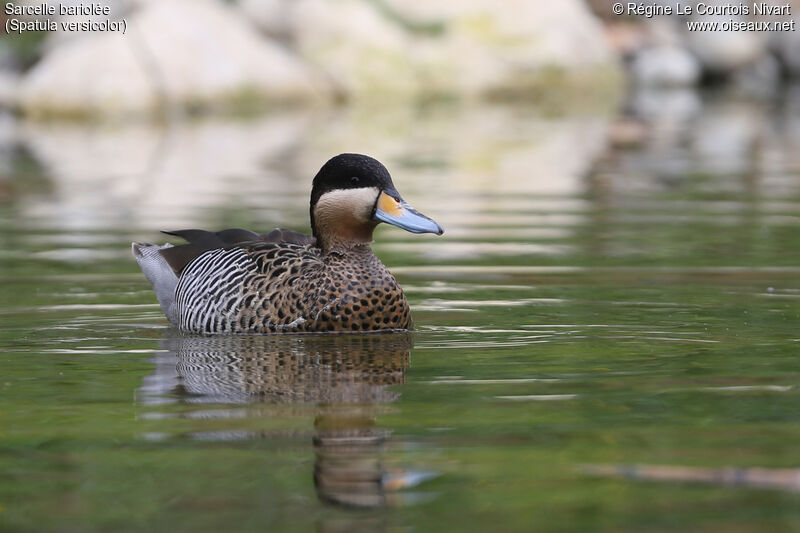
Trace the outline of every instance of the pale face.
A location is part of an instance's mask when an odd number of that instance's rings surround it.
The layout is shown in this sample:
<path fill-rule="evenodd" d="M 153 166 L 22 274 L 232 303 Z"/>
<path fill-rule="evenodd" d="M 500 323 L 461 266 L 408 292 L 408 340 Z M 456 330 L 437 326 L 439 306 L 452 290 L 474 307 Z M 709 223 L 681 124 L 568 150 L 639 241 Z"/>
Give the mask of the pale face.
<path fill-rule="evenodd" d="M 377 187 L 363 187 L 359 188 L 337 189 L 323 193 L 319 198 L 314 208 L 314 216 L 318 238 L 322 239 L 324 248 L 348 248 L 353 246 L 372 242 L 372 234 L 375 227 L 379 222 L 385 222 L 402 228 L 413 233 L 442 233 L 441 227 L 431 219 L 419 213 L 403 200 L 393 188 L 388 192 Z"/>
<path fill-rule="evenodd" d="M 373 214 L 375 206 L 381 191 L 375 187 L 358 188 L 333 190 L 325 193 L 321 196 L 314 207 L 314 218 L 319 236 L 330 246 L 340 245 L 345 247 L 372 242 L 372 233 L 378 222 L 373 219 Z"/>
<path fill-rule="evenodd" d="M 403 200 L 395 188 L 387 169 L 377 160 L 361 154 L 340 154 L 327 161 L 314 178 L 311 196 L 311 223 L 318 246 L 326 251 L 343 250 L 371 242 L 373 230 L 378 223 L 383 222 L 399 227 L 413 233 L 429 233 L 442 234 L 442 228 L 433 220 L 419 213 Z"/>

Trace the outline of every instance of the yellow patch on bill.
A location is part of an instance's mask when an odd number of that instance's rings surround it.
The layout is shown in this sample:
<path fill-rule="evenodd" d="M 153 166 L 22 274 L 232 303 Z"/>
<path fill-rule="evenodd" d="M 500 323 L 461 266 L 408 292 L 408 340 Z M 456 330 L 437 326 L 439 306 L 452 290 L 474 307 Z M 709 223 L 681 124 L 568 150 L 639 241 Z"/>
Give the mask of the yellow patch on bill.
<path fill-rule="evenodd" d="M 390 216 L 399 217 L 403 215 L 403 209 L 400 205 L 395 199 L 388 195 L 384 192 L 381 192 L 378 202 L 377 208 Z"/>

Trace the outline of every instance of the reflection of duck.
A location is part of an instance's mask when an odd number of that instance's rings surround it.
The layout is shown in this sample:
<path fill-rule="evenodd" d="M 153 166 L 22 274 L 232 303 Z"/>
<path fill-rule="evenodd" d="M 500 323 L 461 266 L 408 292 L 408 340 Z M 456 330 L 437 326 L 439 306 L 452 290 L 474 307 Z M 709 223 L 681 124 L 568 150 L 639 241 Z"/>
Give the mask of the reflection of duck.
<path fill-rule="evenodd" d="M 198 333 L 243 333 L 380 330 L 409 328 L 411 324 L 407 301 L 395 279 L 371 250 L 372 232 L 379 222 L 386 222 L 415 233 L 443 233 L 440 226 L 405 203 L 395 188 L 387 169 L 375 159 L 357 154 L 343 154 L 330 159 L 314 178 L 310 209 L 313 238 L 289 230 L 277 230 L 265 235 L 237 229 L 214 233 L 198 230 L 186 230 L 169 233 L 187 239 L 189 244 L 178 246 L 133 243 L 133 253 L 154 289 L 166 316 L 183 330 Z"/>
<path fill-rule="evenodd" d="M 411 345 L 408 333 L 396 332 L 372 335 L 298 336 L 289 337 L 273 336 L 180 336 L 167 338 L 162 342 L 166 352 L 155 359 L 157 373 L 146 379 L 144 390 L 150 399 L 156 394 L 186 393 L 192 402 L 235 403 L 267 402 L 274 403 L 383 403 L 395 400 L 395 394 L 385 390 L 385 386 L 403 383 Z"/>
<path fill-rule="evenodd" d="M 403 500 L 392 492 L 425 481 L 430 474 L 386 468 L 381 457 L 389 433 L 375 425 L 376 405 L 395 401 L 399 395 L 386 386 L 404 383 L 411 345 L 410 333 L 395 332 L 372 335 L 298 336 L 220 336 L 206 337 L 182 336 L 166 338 L 163 343 L 164 351 L 156 354 L 154 374 L 145 378 L 139 401 L 148 404 L 172 401 L 192 403 L 241 403 L 320 404 L 314 423 L 314 481 L 320 501 L 358 506 L 386 505 Z"/>

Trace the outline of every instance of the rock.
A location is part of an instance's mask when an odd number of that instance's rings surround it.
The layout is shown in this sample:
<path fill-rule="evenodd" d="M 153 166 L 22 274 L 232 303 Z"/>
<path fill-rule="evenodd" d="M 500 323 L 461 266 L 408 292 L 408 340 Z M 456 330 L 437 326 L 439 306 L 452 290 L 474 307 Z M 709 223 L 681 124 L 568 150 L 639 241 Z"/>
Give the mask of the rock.
<path fill-rule="evenodd" d="M 657 17 L 638 24 L 641 34 L 641 38 L 637 45 L 627 50 L 630 60 L 629 67 L 630 73 L 637 85 L 641 87 L 667 88 L 692 86 L 698 82 L 703 71 L 698 60 L 683 44 L 683 26 L 676 17 Z"/>
<path fill-rule="evenodd" d="M 732 79 L 733 83 L 747 94 L 754 96 L 770 96 L 777 90 L 780 84 L 781 72 L 781 67 L 777 59 L 772 54 L 764 54 L 759 60 L 752 64 L 737 71 Z"/>
<path fill-rule="evenodd" d="M 432 94 L 486 96 L 559 94 L 564 85 L 595 92 L 617 86 L 619 68 L 601 27 L 581 0 L 568 0 L 547 4 L 516 0 L 497 3 L 490 0 L 436 0 L 412 5 L 396 0 L 242 0 L 238 6 L 227 6 L 218 0 L 135 0 L 133 11 L 125 15 L 129 26 L 126 36 L 115 33 L 81 34 L 58 40 L 22 82 L 22 106 L 29 115 L 142 114 L 167 106 L 190 107 L 221 106 L 253 101 L 314 101 L 327 98 L 333 93 L 355 99 Z M 258 29 L 285 42 L 286 46 L 259 33 Z"/>
<path fill-rule="evenodd" d="M 286 0 L 240 0 L 238 4 L 239 8 L 247 19 L 267 35 L 283 40 L 288 40 L 290 27 L 290 15 L 291 9 L 290 2 Z"/>
<path fill-rule="evenodd" d="M 233 12 L 211 1 L 185 0 L 173 2 L 155 3 L 148 6 L 139 17 L 145 46 L 151 50 L 152 58 L 159 63 L 158 67 L 167 93 L 183 100 L 200 99 L 211 99 L 244 90 L 262 94 L 271 98 L 292 99 L 317 96 L 321 89 L 316 78 L 283 47 L 259 37 L 250 26 Z"/>
<path fill-rule="evenodd" d="M 439 0 L 416 3 L 386 0 L 399 14 L 419 27 L 442 28 L 439 33 L 415 41 L 419 56 L 425 67 L 424 74 L 430 84 L 444 89 L 476 94 L 499 93 L 527 93 L 533 88 L 550 88 L 551 82 L 594 79 L 594 88 L 604 76 L 616 74 L 618 65 L 599 22 L 593 17 L 584 3 L 578 0 L 568 0 L 547 3 L 522 0 L 507 0 L 501 3 L 485 0 L 466 0 L 462 2 Z"/>
<path fill-rule="evenodd" d="M 611 147 L 624 149 L 641 147 L 648 139 L 649 135 L 649 129 L 646 123 L 642 120 L 631 117 L 619 117 L 609 126 L 608 135 L 608 140 Z"/>
<path fill-rule="evenodd" d="M 800 79 L 800 32 L 782 32 L 775 35 L 776 45 L 776 50 L 781 60 L 784 67 L 790 76 L 796 79 Z"/>
<path fill-rule="evenodd" d="M 149 111 L 155 109 L 159 100 L 156 86 L 128 40 L 115 34 L 98 34 L 63 47 L 53 49 L 21 81 L 20 104 L 25 113 L 31 116 L 39 116 L 51 114 L 75 116 L 95 113 L 114 114 L 126 114 Z"/>
<path fill-rule="evenodd" d="M 300 56 L 328 76 L 342 94 L 361 95 L 368 93 L 410 94 L 420 90 L 420 81 L 417 74 L 414 58 L 410 51 L 412 44 L 410 36 L 404 29 L 378 12 L 374 3 L 363 0 L 297 0 L 292 4 L 291 21 L 293 40 Z"/>
<path fill-rule="evenodd" d="M 477 93 L 504 91 L 528 91 L 531 87 L 544 85 L 546 89 L 554 77 L 569 78 L 586 81 L 600 74 L 616 73 L 618 65 L 601 26 L 582 1 L 532 2 L 524 0 L 511 0 L 499 3 L 488 0 L 471 0 L 464 2 L 437 0 L 423 4 L 429 13 L 446 15 L 448 20 L 443 37 L 443 54 L 437 56 L 430 72 L 451 72 L 450 83 Z"/>
<path fill-rule="evenodd" d="M 625 59 L 632 57 L 641 49 L 648 45 L 648 36 L 645 28 L 643 24 L 636 24 L 628 22 L 606 21 L 604 25 L 607 39 L 612 50 L 619 56 Z"/>
<path fill-rule="evenodd" d="M 165 104 L 183 106 L 235 104 L 244 99 L 260 101 L 318 99 L 325 93 L 325 86 L 284 48 L 263 38 L 232 10 L 209 0 L 173 0 L 169 2 L 148 2 L 128 18 L 128 33 L 92 33 L 53 49 L 32 69 L 22 82 L 21 104 L 27 115 L 45 115 L 124 114 L 150 112 Z"/>
<path fill-rule="evenodd" d="M 7 41 L 3 42 L 0 42 L 0 70 L 11 70 L 16 68 L 17 64 L 12 50 Z"/>
<path fill-rule="evenodd" d="M 754 172 L 754 160 L 764 145 L 764 134 L 769 129 L 768 118 L 763 109 L 755 102 L 745 104 L 733 98 L 708 102 L 697 116 L 690 146 L 695 167 L 712 175 L 721 176 L 743 176 L 750 172 Z M 736 187 L 735 180 L 726 180 L 728 187 Z M 725 189 L 721 186 L 717 188 L 722 193 Z"/>
<path fill-rule="evenodd" d="M 11 113 L 4 112 L 0 109 L 0 177 L 0 201 L 5 201 L 14 196 L 13 187 L 11 184 L 15 179 L 27 181 L 28 175 L 18 176 L 14 171 L 16 151 L 18 147 L 17 130 L 17 121 Z"/>
<path fill-rule="evenodd" d="M 677 46 L 658 46 L 642 49 L 636 53 L 630 67 L 632 76 L 637 83 L 644 86 L 659 87 L 681 87 L 692 86 L 699 80 L 701 73 L 700 65 L 694 57 L 685 49 Z"/>
<path fill-rule="evenodd" d="M 767 52 L 767 41 L 766 34 L 762 32 L 746 31 L 685 31 L 686 38 L 684 42 L 689 49 L 700 61 L 704 69 L 711 74 L 726 74 L 749 66 L 757 62 Z M 745 20 L 740 17 L 703 15 L 698 15 L 696 20 L 701 21 L 724 23 L 729 20 Z"/>
<path fill-rule="evenodd" d="M 19 79 L 17 75 L 11 71 L 7 70 L 0 70 L 0 108 L 12 109 L 17 106 L 17 99 Z"/>
<path fill-rule="evenodd" d="M 580 0 L 568 0 L 546 4 L 515 0 L 499 3 L 488 0 L 468 0 L 462 3 L 443 0 L 415 3 L 387 0 L 380 2 L 364 0 L 298 0 L 293 3 L 290 18 L 294 40 L 302 57 L 327 74 L 345 93 L 362 94 L 374 92 L 411 94 L 420 92 L 477 95 L 497 93 L 530 93 L 530 88 L 545 87 L 552 81 L 597 79 L 597 75 L 611 77 L 618 72 L 616 60 L 606 42 L 602 28 Z"/>

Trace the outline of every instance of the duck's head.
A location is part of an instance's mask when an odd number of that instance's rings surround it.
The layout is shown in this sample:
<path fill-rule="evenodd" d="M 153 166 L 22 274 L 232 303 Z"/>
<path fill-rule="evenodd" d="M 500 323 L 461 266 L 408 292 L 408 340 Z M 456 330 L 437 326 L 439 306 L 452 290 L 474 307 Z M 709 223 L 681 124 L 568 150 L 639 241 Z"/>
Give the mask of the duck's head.
<path fill-rule="evenodd" d="M 379 161 L 365 155 L 345 153 L 335 156 L 324 164 L 313 180 L 310 207 L 311 227 L 319 247 L 326 251 L 343 250 L 371 242 L 373 231 L 379 222 L 392 224 L 413 233 L 434 233 L 440 236 L 444 231 L 436 222 L 418 212 L 405 202 L 395 187 L 388 171 Z"/>

